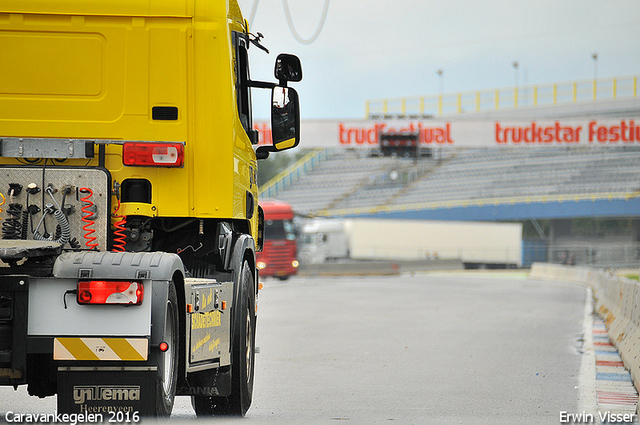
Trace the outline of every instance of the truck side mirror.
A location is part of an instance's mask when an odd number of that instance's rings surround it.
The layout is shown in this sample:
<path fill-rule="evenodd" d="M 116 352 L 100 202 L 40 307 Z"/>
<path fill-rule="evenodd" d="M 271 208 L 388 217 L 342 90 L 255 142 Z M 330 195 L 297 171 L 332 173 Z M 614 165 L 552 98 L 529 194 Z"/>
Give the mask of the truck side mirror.
<path fill-rule="evenodd" d="M 294 89 L 289 87 L 275 86 L 272 90 L 271 124 L 272 130 L 273 150 L 277 152 L 293 148 L 299 144 L 300 138 L 300 116 L 298 94 Z"/>
<path fill-rule="evenodd" d="M 272 83 L 256 81 L 250 81 L 251 87 L 272 89 L 271 126 L 272 132 L 272 145 L 259 146 L 256 151 L 256 159 L 268 159 L 270 152 L 278 152 L 296 147 L 300 140 L 300 121 L 299 100 L 297 92 L 292 88 L 288 87 L 288 82 L 298 82 L 302 80 L 302 69 L 300 60 L 297 56 L 283 53 L 278 55 L 275 64 L 274 73 L 279 82 L 277 85 Z"/>
<path fill-rule="evenodd" d="M 300 60 L 296 55 L 284 54 L 279 54 L 276 60 L 274 73 L 280 84 L 285 87 L 287 86 L 286 82 L 298 82 L 302 80 L 302 69 Z"/>

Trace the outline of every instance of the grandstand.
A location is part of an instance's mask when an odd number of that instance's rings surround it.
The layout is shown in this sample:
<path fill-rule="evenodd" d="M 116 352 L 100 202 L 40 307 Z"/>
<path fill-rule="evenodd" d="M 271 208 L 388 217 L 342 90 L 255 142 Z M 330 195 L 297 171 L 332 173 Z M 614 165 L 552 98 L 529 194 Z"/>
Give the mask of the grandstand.
<path fill-rule="evenodd" d="M 640 256 L 640 147 L 626 147 L 546 148 L 461 148 L 436 150 L 433 156 L 416 158 L 379 157 L 376 150 L 325 149 L 314 151 L 285 174 L 288 178 L 264 187 L 262 194 L 292 203 L 295 213 L 306 216 L 392 218 L 396 219 L 514 221 L 533 224 L 538 233 L 523 240 L 523 263 L 526 267 L 535 261 L 561 261 L 569 255 L 579 264 L 608 267 L 637 267 Z M 614 231 L 594 222 L 594 231 L 574 233 L 571 229 L 580 225 L 579 218 L 608 220 L 616 226 Z M 547 220 L 547 227 L 543 230 L 537 220 Z"/>
<path fill-rule="evenodd" d="M 297 212 L 304 215 L 340 216 L 369 215 L 381 212 L 450 208 L 457 206 L 512 204 L 520 202 L 558 202 L 583 199 L 627 199 L 640 196 L 640 147 L 595 147 L 577 148 L 559 147 L 526 149 L 505 147 L 487 148 L 441 149 L 433 156 L 414 159 L 376 156 L 377 151 L 334 149 L 319 150 L 316 155 L 324 158 L 313 169 L 302 174 L 295 182 L 276 190 L 266 187 L 265 194 L 291 203 Z M 515 217 L 504 216 L 497 219 L 509 220 Z M 478 219 L 469 215 L 468 220 Z"/>

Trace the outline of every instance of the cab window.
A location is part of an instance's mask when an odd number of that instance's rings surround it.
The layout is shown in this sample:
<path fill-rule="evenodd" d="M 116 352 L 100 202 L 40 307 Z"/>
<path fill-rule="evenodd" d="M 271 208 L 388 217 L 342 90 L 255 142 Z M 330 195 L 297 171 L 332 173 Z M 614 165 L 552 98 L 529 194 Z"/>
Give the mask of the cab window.
<path fill-rule="evenodd" d="M 234 33 L 235 60 L 236 84 L 237 104 L 239 116 L 244 129 L 248 133 L 252 128 L 251 99 L 251 93 L 249 85 L 250 80 L 248 58 L 248 42 L 246 36 L 240 33 Z"/>

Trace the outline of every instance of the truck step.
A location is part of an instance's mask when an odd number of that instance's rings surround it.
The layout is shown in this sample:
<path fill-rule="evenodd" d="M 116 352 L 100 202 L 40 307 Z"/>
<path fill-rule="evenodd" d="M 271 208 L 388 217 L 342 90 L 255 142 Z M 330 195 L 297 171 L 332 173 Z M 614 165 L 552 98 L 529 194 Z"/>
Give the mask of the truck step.
<path fill-rule="evenodd" d="M 27 240 L 0 240 L 0 258 L 4 260 L 19 260 L 25 257 L 35 257 L 54 256 L 60 254 L 62 250 L 62 245 L 59 243 L 47 241 Z"/>

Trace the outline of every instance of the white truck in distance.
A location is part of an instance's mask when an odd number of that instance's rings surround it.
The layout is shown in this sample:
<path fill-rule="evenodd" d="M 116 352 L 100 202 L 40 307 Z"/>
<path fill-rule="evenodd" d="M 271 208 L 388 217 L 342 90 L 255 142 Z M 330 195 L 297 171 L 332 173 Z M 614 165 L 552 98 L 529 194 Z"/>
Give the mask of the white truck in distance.
<path fill-rule="evenodd" d="M 305 222 L 301 227 L 299 250 L 299 258 L 302 263 L 315 264 L 333 260 L 402 260 L 406 261 L 419 260 L 448 260 L 457 259 L 464 263 L 465 268 L 513 268 L 522 266 L 522 223 L 512 223 L 398 220 L 376 219 L 327 219 L 317 218 Z"/>

